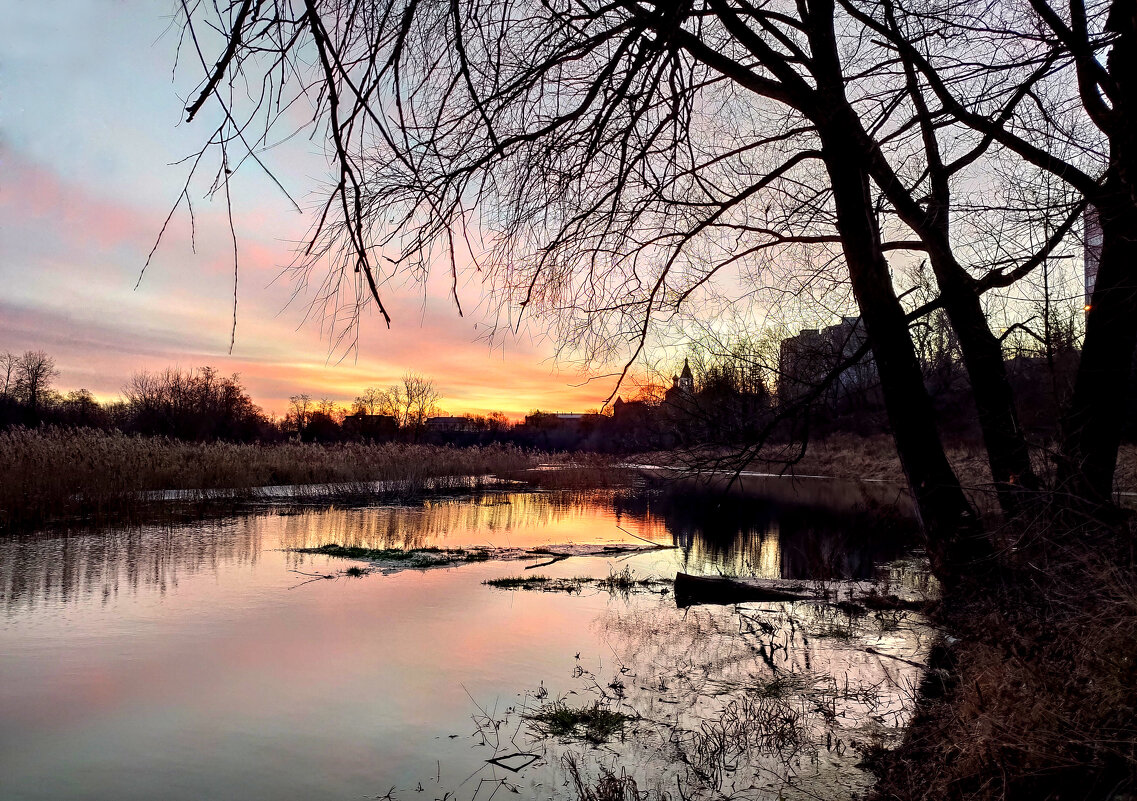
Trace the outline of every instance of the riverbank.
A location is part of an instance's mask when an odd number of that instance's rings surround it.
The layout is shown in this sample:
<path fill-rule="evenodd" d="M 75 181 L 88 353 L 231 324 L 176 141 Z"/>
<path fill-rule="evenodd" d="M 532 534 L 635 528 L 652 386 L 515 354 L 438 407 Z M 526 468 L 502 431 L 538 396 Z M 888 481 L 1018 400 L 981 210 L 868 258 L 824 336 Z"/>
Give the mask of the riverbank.
<path fill-rule="evenodd" d="M 884 434 L 866 436 L 838 433 L 822 439 L 810 441 L 803 455 L 796 445 L 770 444 L 759 451 L 753 460 L 743 467 L 746 472 L 890 483 L 905 485 L 906 481 L 892 437 Z M 946 441 L 945 452 L 962 485 L 967 489 L 980 493 L 992 490 L 992 479 L 986 453 L 981 445 Z M 729 472 L 739 469 L 734 453 L 689 451 L 652 453 L 638 457 L 646 463 L 683 467 L 687 466 Z M 1115 478 L 1115 491 L 1122 493 L 1137 493 L 1137 443 L 1123 443 L 1119 450 Z M 1054 450 L 1048 443 L 1032 447 L 1032 462 L 1036 473 L 1046 481 L 1053 480 L 1055 471 Z"/>
<path fill-rule="evenodd" d="M 966 588 L 945 596 L 934 619 L 951 633 L 932 654 L 932 670 L 925 678 L 917 713 L 899 750 L 875 754 L 870 761 L 882 777 L 873 794 L 875 799 L 1129 799 L 1137 789 L 1137 578 L 1133 550 L 1137 526 L 1131 522 L 1113 531 L 1053 522 L 1057 513 L 1020 532 L 1003 552 L 1000 581 L 988 588 Z"/>

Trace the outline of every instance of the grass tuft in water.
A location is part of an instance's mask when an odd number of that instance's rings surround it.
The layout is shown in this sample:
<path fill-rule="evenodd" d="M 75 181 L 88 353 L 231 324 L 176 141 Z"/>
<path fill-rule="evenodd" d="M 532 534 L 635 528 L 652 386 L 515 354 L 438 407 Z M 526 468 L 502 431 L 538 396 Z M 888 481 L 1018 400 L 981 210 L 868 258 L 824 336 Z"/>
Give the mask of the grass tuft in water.
<path fill-rule="evenodd" d="M 624 726 L 633 717 L 623 713 L 605 708 L 598 702 L 590 707 L 576 708 L 569 706 L 562 701 L 557 701 L 543 707 L 527 718 L 535 723 L 548 735 L 560 737 L 579 737 L 595 744 L 607 742 L 613 736 L 622 733 Z"/>
<path fill-rule="evenodd" d="M 627 594 L 638 587 L 646 587 L 656 583 L 651 579 L 636 579 L 630 567 L 625 566 L 622 570 L 610 572 L 608 577 L 597 581 L 598 586 L 610 592 Z"/>
<path fill-rule="evenodd" d="M 490 558 L 490 552 L 484 549 L 444 549 L 433 547 L 410 549 L 386 548 L 369 548 L 328 543 L 315 548 L 296 548 L 295 552 L 317 554 L 335 557 L 388 562 L 406 562 L 413 566 L 418 562 L 422 566 L 438 565 L 454 562 L 470 562 L 485 561 Z"/>
<path fill-rule="evenodd" d="M 485 585 L 501 588 L 526 588 L 536 585 L 548 583 L 551 579 L 543 575 L 531 575 L 527 576 L 511 576 L 492 579 L 488 579 L 482 582 Z"/>
<path fill-rule="evenodd" d="M 634 779 L 623 770 L 618 774 L 601 767 L 601 776 L 594 783 L 584 778 L 574 756 L 568 753 L 563 760 L 574 784 L 578 801 L 640 801 L 648 795 L 640 792 Z"/>
<path fill-rule="evenodd" d="M 510 576 L 485 580 L 482 584 L 503 589 L 513 589 L 536 590 L 547 592 L 563 592 L 576 593 L 580 592 L 583 585 L 590 580 L 583 578 L 551 578 L 547 576 L 538 574 L 522 576 Z"/>

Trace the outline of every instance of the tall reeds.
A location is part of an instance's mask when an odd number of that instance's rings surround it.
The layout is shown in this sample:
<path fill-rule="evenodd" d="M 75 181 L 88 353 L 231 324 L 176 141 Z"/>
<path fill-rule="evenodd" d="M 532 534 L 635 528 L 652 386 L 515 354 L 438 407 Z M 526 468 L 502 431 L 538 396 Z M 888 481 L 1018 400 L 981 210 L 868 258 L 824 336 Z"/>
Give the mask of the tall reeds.
<path fill-rule="evenodd" d="M 525 469 L 548 457 L 505 444 L 464 448 L 396 443 L 319 445 L 293 442 L 277 444 L 193 443 L 158 437 L 140 437 L 91 429 L 15 428 L 0 433 L 0 531 L 22 530 L 60 522 L 102 523 L 129 520 L 152 509 L 163 491 L 180 491 L 176 499 L 183 503 L 231 503 L 263 497 L 280 498 L 258 488 L 283 485 L 303 485 L 291 496 L 301 500 L 364 500 L 381 496 L 409 496 L 423 491 L 474 488 L 482 476 Z"/>

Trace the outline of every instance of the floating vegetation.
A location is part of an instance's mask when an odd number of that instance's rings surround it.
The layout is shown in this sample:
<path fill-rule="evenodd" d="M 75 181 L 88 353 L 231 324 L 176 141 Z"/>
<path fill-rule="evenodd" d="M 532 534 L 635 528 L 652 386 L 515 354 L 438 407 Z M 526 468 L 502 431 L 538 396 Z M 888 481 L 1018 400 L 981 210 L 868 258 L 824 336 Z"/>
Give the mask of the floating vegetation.
<path fill-rule="evenodd" d="M 482 584 L 503 589 L 515 589 L 536 590 L 546 592 L 558 592 L 579 593 L 583 585 L 591 580 L 584 578 L 552 578 L 542 575 L 529 575 L 527 576 L 511 576 L 485 580 Z"/>
<path fill-rule="evenodd" d="M 296 548 L 295 552 L 364 560 L 383 563 L 395 563 L 402 567 L 427 567 L 488 560 L 492 552 L 487 549 L 443 549 L 435 547 L 412 549 L 386 548 L 369 548 L 328 543 L 314 548 Z"/>
<path fill-rule="evenodd" d="M 637 579 L 629 568 L 625 567 L 622 571 L 611 572 L 607 578 L 578 577 L 552 578 L 541 574 L 522 576 L 510 576 L 485 580 L 482 584 L 501 589 L 511 589 L 534 590 L 546 592 L 558 592 L 579 593 L 584 586 L 591 585 L 614 594 L 626 595 L 636 589 L 645 589 L 660 586 L 666 587 L 661 591 L 667 593 L 667 588 L 672 582 L 666 580 L 649 578 Z"/>
<path fill-rule="evenodd" d="M 609 709 L 596 702 L 591 707 L 574 708 L 561 701 L 554 701 L 526 718 L 544 734 L 556 737 L 580 738 L 595 744 L 606 742 L 614 736 L 622 733 L 626 722 L 634 718 L 627 714 Z"/>
<path fill-rule="evenodd" d="M 426 568 L 496 560 L 516 560 L 550 556 L 548 561 L 528 566 L 527 570 L 575 557 L 607 556 L 633 554 L 660 550 L 660 546 L 564 545 L 553 551 L 546 547 L 536 548 L 503 548 L 483 547 L 446 549 L 437 547 L 407 548 L 373 548 L 327 543 L 316 547 L 290 548 L 291 552 L 371 561 L 386 573 L 408 568 Z M 514 589 L 547 589 L 551 591 L 579 591 L 579 585 L 610 581 L 589 578 L 569 579 L 543 582 L 527 577 L 506 581 L 489 580 L 483 583 L 493 586 Z M 670 581 L 659 579 L 633 580 L 629 572 L 626 577 L 631 586 L 670 585 Z M 600 585 L 605 589 L 617 589 L 626 581 L 617 573 L 615 583 Z"/>

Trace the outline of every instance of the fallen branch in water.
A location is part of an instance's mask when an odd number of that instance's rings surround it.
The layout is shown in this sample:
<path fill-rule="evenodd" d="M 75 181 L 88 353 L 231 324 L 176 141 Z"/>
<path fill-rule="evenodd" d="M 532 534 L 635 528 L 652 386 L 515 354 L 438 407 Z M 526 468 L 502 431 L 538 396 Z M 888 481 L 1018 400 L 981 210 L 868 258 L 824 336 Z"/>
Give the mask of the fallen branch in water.
<path fill-rule="evenodd" d="M 518 752 L 514 753 L 492 758 L 485 760 L 486 762 L 516 773 L 541 758 L 540 755 L 527 752 Z M 526 760 L 512 766 L 505 761 L 519 758 Z"/>
<path fill-rule="evenodd" d="M 817 595 L 798 591 L 796 588 L 777 588 L 724 577 L 695 576 L 678 571 L 675 580 L 675 598 L 677 606 L 682 607 L 698 604 L 729 604 L 762 601 L 774 601 L 787 602 L 807 600 L 821 600 Z"/>

